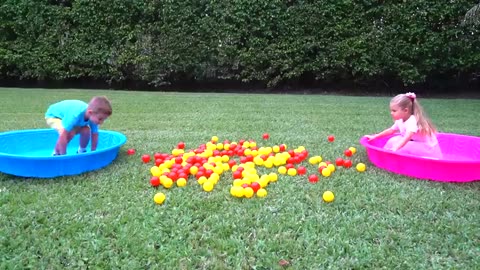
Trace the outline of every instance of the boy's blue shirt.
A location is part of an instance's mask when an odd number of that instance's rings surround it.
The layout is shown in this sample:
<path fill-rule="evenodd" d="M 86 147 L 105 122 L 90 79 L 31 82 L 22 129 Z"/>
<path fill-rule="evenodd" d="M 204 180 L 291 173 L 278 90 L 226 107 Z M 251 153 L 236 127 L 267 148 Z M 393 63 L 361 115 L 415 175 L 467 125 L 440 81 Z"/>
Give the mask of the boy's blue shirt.
<path fill-rule="evenodd" d="M 89 120 L 85 121 L 84 119 L 88 104 L 83 101 L 77 100 L 65 100 L 51 105 L 48 109 L 45 115 L 45 118 L 57 118 L 62 119 L 62 124 L 66 131 L 70 131 L 77 126 L 89 126 L 92 133 L 98 133 L 98 126 Z"/>

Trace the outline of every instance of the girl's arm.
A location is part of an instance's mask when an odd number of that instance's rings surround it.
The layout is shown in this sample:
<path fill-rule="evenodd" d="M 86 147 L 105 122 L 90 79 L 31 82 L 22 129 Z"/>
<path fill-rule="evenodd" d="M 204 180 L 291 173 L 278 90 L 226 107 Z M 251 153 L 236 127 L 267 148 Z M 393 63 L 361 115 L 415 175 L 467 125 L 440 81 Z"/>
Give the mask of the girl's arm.
<path fill-rule="evenodd" d="M 407 142 L 411 140 L 411 139 L 414 134 L 413 132 L 409 131 L 408 130 L 401 140 L 399 140 L 397 144 L 393 146 L 391 150 L 393 151 L 397 151 L 397 150 L 402 148 Z"/>
<path fill-rule="evenodd" d="M 395 133 L 395 130 L 389 128 L 377 134 L 370 135 L 366 135 L 366 136 L 368 140 L 372 140 L 386 136 L 390 135 Z"/>
<path fill-rule="evenodd" d="M 91 151 L 95 151 L 97 147 L 98 141 L 98 135 L 100 135 L 96 132 L 95 132 L 91 134 Z"/>

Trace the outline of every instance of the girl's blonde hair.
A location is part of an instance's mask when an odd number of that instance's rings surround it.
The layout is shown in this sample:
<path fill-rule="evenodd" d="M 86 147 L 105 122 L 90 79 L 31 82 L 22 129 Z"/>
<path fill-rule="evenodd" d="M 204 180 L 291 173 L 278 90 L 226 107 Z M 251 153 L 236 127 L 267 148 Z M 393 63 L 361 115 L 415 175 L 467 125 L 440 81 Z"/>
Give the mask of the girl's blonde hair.
<path fill-rule="evenodd" d="M 420 134 L 425 135 L 433 135 L 438 131 L 426 114 L 423 109 L 416 97 L 412 92 L 407 94 L 400 94 L 392 98 L 390 103 L 397 105 L 402 109 L 407 108 L 416 118 L 419 129 Z"/>

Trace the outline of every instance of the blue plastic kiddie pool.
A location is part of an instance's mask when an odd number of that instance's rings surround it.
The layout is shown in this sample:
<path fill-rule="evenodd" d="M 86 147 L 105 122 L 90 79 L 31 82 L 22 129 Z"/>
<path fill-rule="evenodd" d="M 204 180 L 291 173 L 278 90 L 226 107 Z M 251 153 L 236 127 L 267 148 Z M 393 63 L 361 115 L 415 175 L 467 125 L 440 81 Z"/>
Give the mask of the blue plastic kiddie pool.
<path fill-rule="evenodd" d="M 22 177 L 49 178 L 71 175 L 75 175 L 90 171 L 99 169 L 108 165 L 117 157 L 120 147 L 126 143 L 126 136 L 119 132 L 103 130 L 99 130 L 99 138 L 97 150 L 80 154 L 76 154 L 79 144 L 79 135 L 75 136 L 68 145 L 67 150 L 67 154 L 62 156 L 51 156 L 59 134 L 53 129 L 35 129 L 33 130 L 19 130 L 0 133 L 0 172 Z M 86 149 L 90 149 L 90 144 Z"/>

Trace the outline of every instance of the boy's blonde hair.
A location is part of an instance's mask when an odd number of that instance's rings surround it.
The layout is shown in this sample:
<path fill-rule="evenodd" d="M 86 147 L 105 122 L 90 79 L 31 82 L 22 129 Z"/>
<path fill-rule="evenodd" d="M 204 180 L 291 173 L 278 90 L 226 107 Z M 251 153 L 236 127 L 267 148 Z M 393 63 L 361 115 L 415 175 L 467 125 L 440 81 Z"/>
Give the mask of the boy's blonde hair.
<path fill-rule="evenodd" d="M 112 114 L 112 107 L 109 100 L 104 96 L 94 96 L 90 101 L 88 105 L 89 109 L 91 109 L 94 113 L 98 114 L 99 113 L 109 116 Z"/>
<path fill-rule="evenodd" d="M 419 129 L 420 134 L 425 135 L 433 135 L 438 131 L 426 114 L 423 109 L 416 97 L 412 92 L 407 94 L 400 94 L 392 98 L 390 103 L 397 105 L 402 109 L 407 108 L 411 114 L 415 115 Z"/>

